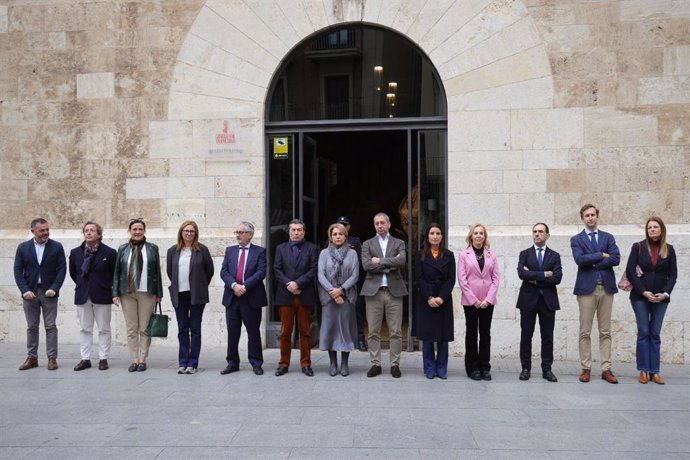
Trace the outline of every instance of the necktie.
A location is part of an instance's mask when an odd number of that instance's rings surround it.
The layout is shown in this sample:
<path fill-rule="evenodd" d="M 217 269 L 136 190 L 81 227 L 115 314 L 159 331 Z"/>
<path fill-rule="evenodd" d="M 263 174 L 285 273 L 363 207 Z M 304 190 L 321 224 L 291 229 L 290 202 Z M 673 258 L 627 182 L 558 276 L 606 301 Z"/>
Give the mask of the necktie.
<path fill-rule="evenodd" d="M 596 233 L 598 232 L 592 232 L 589 234 L 590 238 L 590 239 L 594 248 L 597 249 L 598 247 L 596 237 Z"/>
<path fill-rule="evenodd" d="M 542 268 L 543 256 L 542 251 L 543 253 L 543 248 L 537 248 L 537 256 L 538 264 L 540 271 Z"/>
<path fill-rule="evenodd" d="M 245 263 L 245 247 L 240 247 L 240 255 L 239 262 L 237 267 L 237 271 L 235 281 L 239 284 L 243 284 L 243 275 Z"/>

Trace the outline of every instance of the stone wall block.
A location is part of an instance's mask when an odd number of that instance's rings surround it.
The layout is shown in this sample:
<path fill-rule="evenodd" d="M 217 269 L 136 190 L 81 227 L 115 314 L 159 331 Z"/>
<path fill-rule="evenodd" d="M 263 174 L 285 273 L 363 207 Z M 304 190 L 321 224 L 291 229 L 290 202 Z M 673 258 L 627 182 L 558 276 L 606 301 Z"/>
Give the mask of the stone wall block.
<path fill-rule="evenodd" d="M 192 125 L 192 121 L 153 121 L 149 123 L 149 155 L 153 158 L 184 158 L 190 155 L 193 148 Z"/>
<path fill-rule="evenodd" d="M 163 218 L 165 210 L 161 206 L 161 201 L 158 199 L 145 199 L 127 196 L 125 200 L 119 196 L 117 202 L 114 199 L 107 222 L 109 226 L 122 229 L 120 234 L 113 234 L 113 236 L 119 236 L 125 240 L 129 237 L 126 231 L 129 221 L 133 218 L 143 218 L 147 224 L 147 228 L 159 228 L 163 226 L 164 220 Z"/>
<path fill-rule="evenodd" d="M 8 6 L 6 5 L 0 5 L 0 34 L 7 34 L 9 30 L 8 10 Z"/>
<path fill-rule="evenodd" d="M 690 104 L 680 104 L 664 107 L 658 117 L 659 143 L 663 145 L 690 145 Z"/>
<path fill-rule="evenodd" d="M 583 146 L 583 114 L 581 109 L 536 109 L 534 110 L 517 110 L 511 111 L 510 121 L 511 127 L 511 147 L 518 149 L 578 148 Z"/>
<path fill-rule="evenodd" d="M 664 220 L 670 222 L 675 222 L 680 220 L 683 213 L 683 192 L 679 190 L 677 191 L 653 192 L 617 192 L 613 193 L 614 208 L 612 210 L 614 217 L 612 221 L 618 224 L 632 224 L 643 222 L 651 215 L 656 215 L 663 216 Z"/>
<path fill-rule="evenodd" d="M 103 73 L 77 74 L 77 98 L 112 98 L 115 94 L 115 80 L 113 72 L 101 72 Z"/>
<path fill-rule="evenodd" d="M 221 119 L 195 120 L 193 124 L 193 153 L 196 158 L 243 158 L 258 156 L 263 158 L 264 153 L 263 126 L 261 119 L 253 117 L 239 118 L 233 116 Z"/>
<path fill-rule="evenodd" d="M 294 23 L 291 23 L 289 27 L 285 27 L 287 15 L 283 13 L 282 9 L 288 2 L 266 2 L 262 0 L 247 0 L 246 3 L 261 20 L 265 27 L 270 28 L 275 35 L 289 48 L 300 40 L 295 27 Z M 293 22 L 293 17 L 298 20 L 305 20 L 305 18 L 299 17 L 299 13 L 296 8 L 288 8 L 290 23 Z"/>
<path fill-rule="evenodd" d="M 231 199 L 225 198 L 215 198 L 206 200 L 207 208 L 207 218 L 206 222 L 209 227 L 222 228 L 235 228 L 238 223 L 243 220 L 248 220 L 254 223 L 255 227 L 260 228 L 263 226 L 264 214 L 264 198 L 242 197 L 236 197 Z M 255 240 L 257 243 L 260 239 L 260 235 L 256 235 Z"/>
<path fill-rule="evenodd" d="M 487 225 L 501 225 L 509 221 L 509 195 L 503 194 L 474 193 L 470 194 L 449 194 L 448 205 L 449 211 L 449 215 L 453 225 L 469 225 L 481 218 L 483 223 Z M 464 230 L 463 239 L 466 233 L 466 229 Z"/>
<path fill-rule="evenodd" d="M 213 157 L 205 160 L 205 175 L 213 175 L 217 177 L 224 176 L 255 175 L 263 175 L 265 171 L 265 167 L 263 158 L 256 158 L 249 160 L 243 157 Z"/>
<path fill-rule="evenodd" d="M 614 78 L 618 73 L 616 54 L 612 51 L 602 48 L 594 48 L 585 52 L 565 53 L 550 53 L 552 70 L 555 77 L 566 79 L 577 79 L 597 77 Z"/>
<path fill-rule="evenodd" d="M 649 2 L 644 0 L 621 0 L 619 8 L 619 19 L 622 21 L 638 21 L 646 19 L 652 19 L 665 18 L 669 16 L 671 11 L 674 17 L 690 18 L 690 4 L 682 0 L 658 0 L 653 2 Z"/>
<path fill-rule="evenodd" d="M 586 49 L 591 41 L 592 32 L 590 24 L 570 24 L 566 25 L 550 24 L 549 27 L 540 27 L 544 40 L 548 45 L 550 52 L 561 53 L 572 53 L 576 50 L 582 49 Z M 540 20 L 532 14 L 530 16 L 534 21 L 538 22 Z M 536 9 L 528 9 L 532 13 Z"/>
<path fill-rule="evenodd" d="M 28 180 L 21 180 L 5 179 L 0 182 L 0 196 L 2 197 L 2 201 L 8 200 L 21 201 L 29 199 L 28 192 Z"/>
<path fill-rule="evenodd" d="M 664 50 L 658 47 L 653 48 L 646 48 L 624 49 L 616 51 L 617 66 L 621 76 L 660 76 L 663 72 Z"/>
<path fill-rule="evenodd" d="M 178 198 L 206 198 L 214 196 L 214 182 L 212 177 L 146 177 L 144 178 L 128 178 L 126 181 L 126 193 L 128 198 L 145 199 L 162 199 L 171 197 Z"/>
<path fill-rule="evenodd" d="M 623 112 L 610 107 L 603 108 L 584 108 L 584 138 L 585 146 L 590 147 L 615 146 L 641 146 L 656 145 L 658 137 L 658 122 L 655 116 Z"/>
<path fill-rule="evenodd" d="M 619 105 L 620 99 L 626 97 L 628 93 L 621 93 L 620 80 L 615 78 L 607 77 L 577 79 L 554 77 L 554 107 L 579 107 L 602 106 L 610 106 Z M 630 102 L 625 106 L 634 105 L 637 95 L 635 82 L 635 87 L 634 95 L 629 96 Z"/>
<path fill-rule="evenodd" d="M 549 108 L 553 106 L 554 96 L 554 89 L 553 80 L 547 76 L 499 86 L 465 93 L 459 93 L 448 97 L 449 106 L 461 111 L 523 109 L 536 108 Z"/>
<path fill-rule="evenodd" d="M 690 45 L 680 45 L 676 46 L 669 46 L 664 48 L 663 73 L 665 76 L 678 75 L 690 75 Z"/>
<path fill-rule="evenodd" d="M 203 94 L 217 97 L 238 99 L 247 101 L 263 103 L 266 93 L 266 88 L 252 83 L 242 81 L 231 77 L 215 74 L 207 70 L 187 65 L 183 63 L 179 63 L 175 77 L 176 81 L 175 86 L 178 91 L 183 91 L 195 94 Z"/>
<path fill-rule="evenodd" d="M 44 32 L 45 16 L 46 10 L 42 8 L 38 8 L 30 5 L 14 5 L 9 7 L 7 11 L 8 21 L 8 32 Z"/>
<path fill-rule="evenodd" d="M 158 26 L 165 25 L 186 25 L 188 26 L 194 22 L 200 9 L 204 4 L 206 0 L 187 0 L 183 2 L 176 0 L 159 0 L 155 2 L 146 2 L 141 5 L 133 5 L 136 9 L 132 13 L 139 17 L 142 24 Z"/>
<path fill-rule="evenodd" d="M 459 173 L 461 177 L 467 174 L 468 178 L 475 171 L 489 171 L 495 174 L 500 172 L 500 170 L 507 170 L 520 169 L 523 164 L 523 155 L 517 151 L 476 151 L 470 152 L 458 151 L 449 152 L 448 165 L 448 172 Z M 449 183 L 449 187 L 456 186 L 471 186 L 471 184 L 459 184 L 455 182 Z"/>
<path fill-rule="evenodd" d="M 29 77 L 20 79 L 18 87 L 18 98 L 25 100 L 63 100 L 74 99 L 76 96 L 76 81 L 74 77 L 69 75 L 45 76 L 33 75 Z"/>
<path fill-rule="evenodd" d="M 113 159 L 117 153 L 117 127 L 112 123 L 107 124 L 87 125 L 80 128 L 77 134 L 78 138 L 75 146 L 78 153 L 82 160 L 92 160 L 96 161 L 100 160 Z"/>
<path fill-rule="evenodd" d="M 571 192 L 578 192 L 586 189 L 586 171 L 579 169 L 567 169 L 563 170 L 553 170 L 547 171 L 546 180 L 546 189 L 550 192 L 556 193 Z"/>
<path fill-rule="evenodd" d="M 252 176 L 243 175 L 239 176 L 229 176 L 217 177 L 215 180 L 215 198 L 221 198 L 225 197 L 230 198 L 238 197 L 253 198 L 262 198 L 265 196 L 264 181 L 265 179 L 263 175 Z"/>
<path fill-rule="evenodd" d="M 113 170 L 117 171 L 117 178 L 123 178 L 164 177 L 169 175 L 169 161 L 164 159 L 132 158 L 123 158 L 115 160 L 112 164 Z M 117 191 L 124 191 L 118 188 Z"/>
<path fill-rule="evenodd" d="M 530 225 L 537 221 L 554 222 L 554 194 L 550 193 L 514 193 L 509 196 L 509 211 L 510 215 L 507 222 L 511 225 Z"/>
<path fill-rule="evenodd" d="M 449 113 L 448 120 L 449 150 L 455 151 L 460 150 L 508 150 L 510 139 L 510 114 L 506 111 L 477 111 L 475 112 L 467 112 Z"/>
<path fill-rule="evenodd" d="M 264 110 L 264 106 L 263 102 L 253 102 L 221 97 L 209 96 L 179 92 L 172 90 L 168 110 L 168 119 L 173 120 L 221 119 L 224 118 L 232 118 L 259 117 L 263 116 Z"/>
<path fill-rule="evenodd" d="M 535 192 L 542 193 L 547 191 L 547 176 L 545 170 L 508 170 L 503 172 L 503 191 L 506 193 L 528 193 Z"/>
<path fill-rule="evenodd" d="M 639 98 L 639 103 L 644 105 L 647 104 L 677 104 L 686 103 L 690 98 L 690 76 L 673 76 L 671 77 L 652 77 L 640 79 Z"/>
<path fill-rule="evenodd" d="M 204 160 L 197 158 L 178 158 L 169 160 L 169 173 L 172 178 L 177 176 L 184 177 L 190 177 L 197 176 L 199 177 L 206 176 L 206 163 Z"/>
<path fill-rule="evenodd" d="M 453 181 L 448 184 L 448 193 L 452 195 L 459 194 L 471 194 L 477 190 L 479 184 L 481 184 L 481 190 L 485 193 L 499 193 L 503 192 L 503 174 L 501 171 L 481 170 L 473 170 L 465 175 L 459 173 L 460 176 L 465 176 L 466 180 Z"/>
<path fill-rule="evenodd" d="M 169 199 L 165 200 L 165 226 L 171 228 L 178 228 L 184 220 L 194 220 L 202 228 L 206 226 L 206 204 L 204 199 L 188 199 L 183 198 L 179 199 Z M 204 230 L 199 231 L 203 233 Z"/>
<path fill-rule="evenodd" d="M 610 193 L 602 192 L 591 192 L 583 189 L 581 192 L 567 193 L 559 193 L 555 194 L 554 205 L 555 213 L 554 218 L 554 222 L 562 225 L 581 225 L 581 221 L 579 213 L 580 207 L 586 203 L 594 203 L 601 210 L 602 214 L 607 221 L 611 222 L 610 218 L 613 213 L 613 198 Z"/>

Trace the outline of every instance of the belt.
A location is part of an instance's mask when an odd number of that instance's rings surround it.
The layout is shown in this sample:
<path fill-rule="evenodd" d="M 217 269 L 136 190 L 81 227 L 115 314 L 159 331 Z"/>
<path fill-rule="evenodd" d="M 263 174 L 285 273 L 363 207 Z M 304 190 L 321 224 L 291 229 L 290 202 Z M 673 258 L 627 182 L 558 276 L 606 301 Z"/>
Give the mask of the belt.
<path fill-rule="evenodd" d="M 386 292 L 390 290 L 389 289 L 387 286 L 382 286 L 378 289 L 384 291 Z"/>

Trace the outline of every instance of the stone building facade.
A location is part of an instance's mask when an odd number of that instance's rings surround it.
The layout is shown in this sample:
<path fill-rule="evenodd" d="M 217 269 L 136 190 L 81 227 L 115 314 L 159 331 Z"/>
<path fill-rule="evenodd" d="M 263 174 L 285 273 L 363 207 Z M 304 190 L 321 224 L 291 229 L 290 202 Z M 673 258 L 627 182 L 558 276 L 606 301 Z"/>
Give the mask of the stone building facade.
<path fill-rule="evenodd" d="M 662 360 L 682 364 L 690 354 L 690 316 L 687 274 L 690 220 L 690 2 L 678 0 L 263 0 L 0 1 L 0 286 L 0 340 L 24 341 L 26 325 L 11 270 L 16 244 L 29 236 L 28 222 L 43 215 L 52 225 L 52 235 L 69 249 L 79 244 L 81 223 L 94 219 L 106 227 L 105 240 L 115 246 L 126 240 L 126 222 L 132 217 L 146 217 L 149 238 L 165 249 L 173 242 L 178 225 L 185 219 L 197 220 L 218 268 L 237 221 L 249 219 L 257 225 L 256 241 L 266 244 L 266 104 L 271 83 L 284 58 L 305 39 L 340 24 L 373 24 L 404 36 L 427 56 L 440 76 L 447 108 L 447 188 L 448 244 L 455 252 L 463 247 L 468 224 L 484 222 L 501 262 L 501 288 L 493 325 L 494 356 L 518 356 L 519 317 L 514 307 L 519 281 L 515 272 L 519 250 L 529 245 L 531 223 L 544 220 L 552 226 L 550 245 L 564 256 L 564 279 L 560 289 L 562 309 L 557 316 L 555 358 L 577 360 L 577 306 L 572 291 L 576 269 L 569 250 L 569 236 L 581 229 L 578 211 L 583 202 L 594 202 L 602 209 L 601 227 L 617 236 L 624 263 L 632 243 L 642 238 L 644 220 L 655 213 L 669 225 L 669 241 L 678 248 L 680 275 L 663 330 Z M 626 295 L 618 294 L 614 306 L 614 360 L 634 360 L 635 322 Z M 224 314 L 220 302 L 222 283 L 216 278 L 204 322 L 205 344 L 225 344 Z M 77 342 L 78 326 L 71 302 L 71 282 L 65 283 L 58 320 L 61 342 Z M 462 353 L 464 319 L 457 309 L 455 352 Z M 116 311 L 116 339 L 124 341 L 124 321 Z M 231 142 L 218 149 L 218 135 L 231 135 Z"/>

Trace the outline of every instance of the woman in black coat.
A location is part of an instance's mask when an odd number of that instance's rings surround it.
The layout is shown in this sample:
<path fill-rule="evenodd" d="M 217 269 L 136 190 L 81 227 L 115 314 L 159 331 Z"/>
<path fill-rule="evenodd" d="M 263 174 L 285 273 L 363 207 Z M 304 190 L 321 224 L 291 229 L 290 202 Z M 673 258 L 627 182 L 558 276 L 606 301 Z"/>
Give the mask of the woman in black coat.
<path fill-rule="evenodd" d="M 423 361 L 424 373 L 429 380 L 437 376 L 443 379 L 447 379 L 448 351 L 448 342 L 454 341 L 454 326 L 452 292 L 455 284 L 456 272 L 455 258 L 452 252 L 445 248 L 443 240 L 443 231 L 440 225 L 436 223 L 432 223 L 427 226 L 423 243 L 416 262 L 416 279 L 418 291 L 415 320 L 416 335 L 422 342 Z"/>
<path fill-rule="evenodd" d="M 214 271 L 213 261 L 207 247 L 198 242 L 199 232 L 197 224 L 193 221 L 186 221 L 178 228 L 177 243 L 167 250 L 166 272 L 171 282 L 170 291 L 172 304 L 175 309 L 178 326 L 179 353 L 178 358 L 178 374 L 193 374 L 197 371 L 201 345 L 202 316 L 205 304 L 209 302 L 209 291 L 208 286 L 213 277 Z"/>
<path fill-rule="evenodd" d="M 677 277 L 676 255 L 673 246 L 666 243 L 666 227 L 660 217 L 650 217 L 646 223 L 646 240 L 633 244 L 626 268 L 626 274 L 633 287 L 630 293 L 630 301 L 635 314 L 638 329 L 636 349 L 636 358 L 639 375 L 639 382 L 645 384 L 650 380 L 658 384 L 665 383 L 659 373 L 660 367 L 660 334 L 663 320 Z"/>

